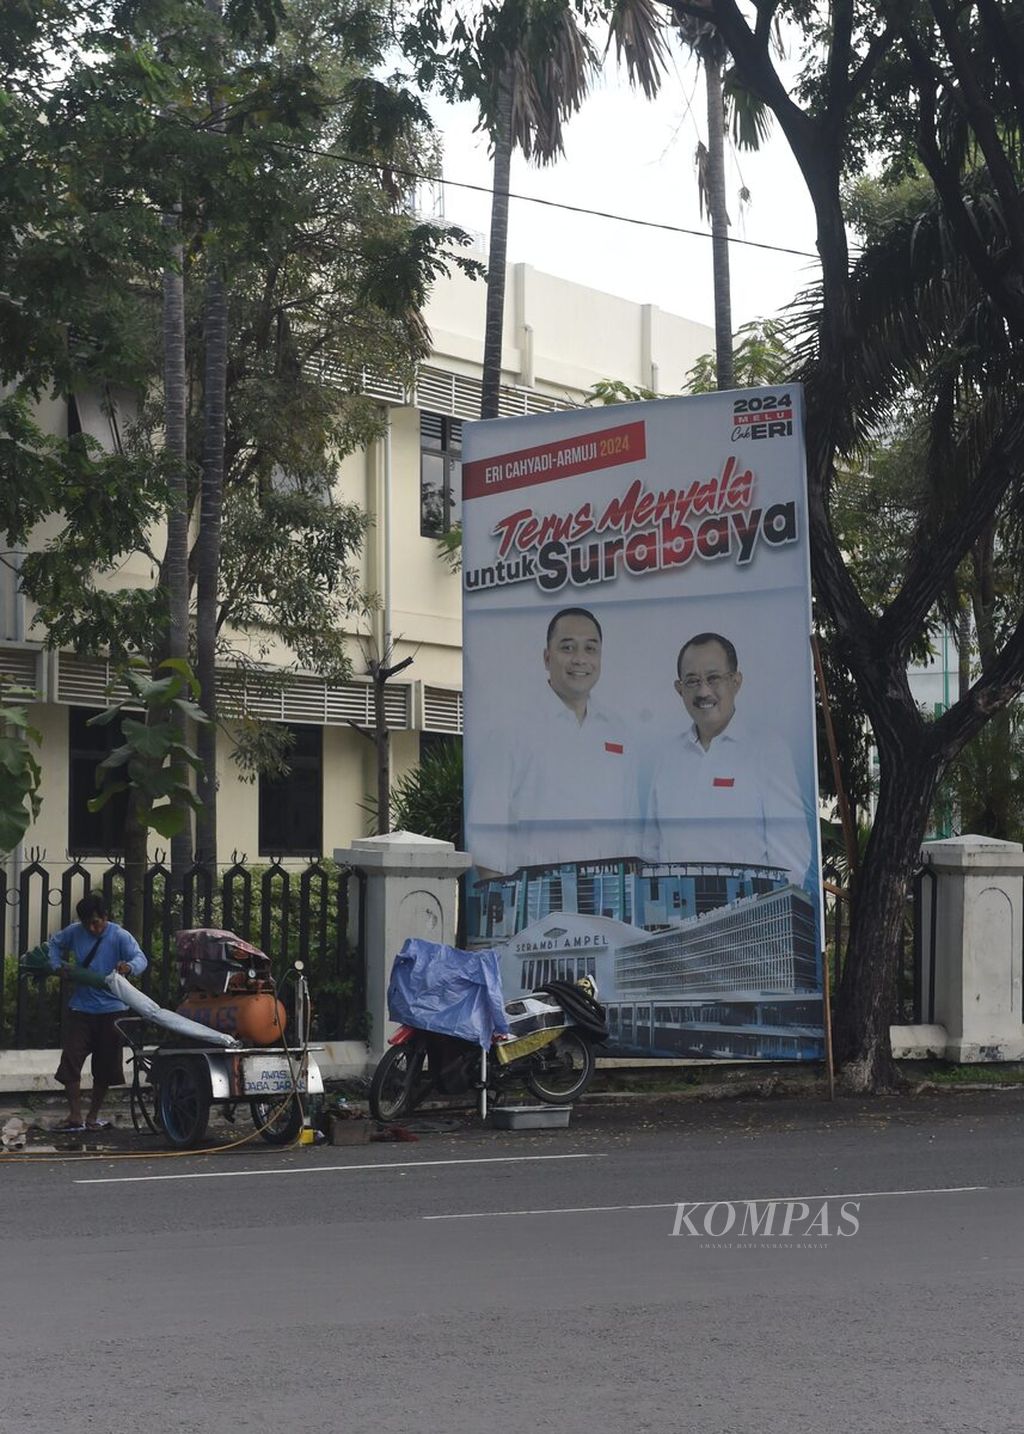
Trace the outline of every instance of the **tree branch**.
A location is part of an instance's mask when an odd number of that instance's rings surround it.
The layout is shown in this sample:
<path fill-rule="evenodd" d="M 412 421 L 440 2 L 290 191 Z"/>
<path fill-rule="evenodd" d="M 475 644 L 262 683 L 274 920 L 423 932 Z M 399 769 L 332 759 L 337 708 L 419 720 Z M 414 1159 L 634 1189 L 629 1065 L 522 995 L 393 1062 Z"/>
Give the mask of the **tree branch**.
<path fill-rule="evenodd" d="M 1018 125 L 1024 129 L 1024 52 L 1010 26 L 1006 25 L 1005 14 L 995 0 L 976 0 L 980 22 L 988 32 L 992 42 L 992 53 L 1001 56 L 1003 73 L 1015 103 Z"/>
<path fill-rule="evenodd" d="M 992 664 L 990 670 L 982 675 L 965 697 L 952 706 L 931 725 L 930 738 L 933 749 L 946 760 L 951 760 L 981 729 L 991 717 L 1008 706 L 1024 689 L 1024 613 L 1013 632 Z"/>
<path fill-rule="evenodd" d="M 1004 220 L 1017 261 L 1018 270 L 1024 260 L 1024 229 L 1020 217 L 1018 185 L 1014 171 L 1006 153 L 992 108 L 980 85 L 972 58 L 963 42 L 959 27 L 942 0 L 929 0 L 959 83 L 952 95 L 971 127 L 983 154 L 996 192 L 1001 201 Z"/>
<path fill-rule="evenodd" d="M 903 654 L 919 632 L 925 618 L 962 559 L 983 531 L 999 501 L 1016 476 L 1016 466 L 1024 452 L 1024 406 L 1020 406 L 1003 426 L 991 445 L 975 482 L 965 500 L 949 517 L 928 543 L 916 545 L 900 592 L 879 619 L 879 635 Z"/>
<path fill-rule="evenodd" d="M 903 41 L 918 84 L 919 97 L 918 152 L 934 184 L 956 238 L 983 287 L 1000 313 L 1015 330 L 1024 329 L 1024 300 L 1003 279 L 1001 269 L 993 259 L 964 199 L 962 167 L 954 160 L 947 163 L 941 153 L 937 138 L 936 100 L 939 87 L 949 90 L 948 82 L 915 35 L 897 0 L 893 0 L 896 12 L 893 18 L 894 27 Z"/>

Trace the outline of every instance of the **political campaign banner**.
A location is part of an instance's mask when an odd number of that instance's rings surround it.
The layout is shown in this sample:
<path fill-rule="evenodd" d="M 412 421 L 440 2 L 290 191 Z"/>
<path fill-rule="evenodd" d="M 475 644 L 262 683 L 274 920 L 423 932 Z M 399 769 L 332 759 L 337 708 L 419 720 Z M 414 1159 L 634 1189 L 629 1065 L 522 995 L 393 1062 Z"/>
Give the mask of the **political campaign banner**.
<path fill-rule="evenodd" d="M 464 734 L 466 843 L 476 865 L 466 884 L 469 943 L 499 949 L 507 998 L 560 979 L 593 975 L 609 1013 L 610 1053 L 691 1058 L 813 1059 L 822 1057 L 822 923 L 802 390 L 788 385 L 467 424 L 463 442 Z"/>

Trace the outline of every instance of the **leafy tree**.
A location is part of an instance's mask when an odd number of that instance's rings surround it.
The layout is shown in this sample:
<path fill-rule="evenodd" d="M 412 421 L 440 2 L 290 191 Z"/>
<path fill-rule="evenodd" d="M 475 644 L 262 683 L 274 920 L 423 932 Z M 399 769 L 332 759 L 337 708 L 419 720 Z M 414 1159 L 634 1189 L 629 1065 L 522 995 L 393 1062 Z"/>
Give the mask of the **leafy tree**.
<path fill-rule="evenodd" d="M 171 840 L 186 821 L 184 811 L 199 807 L 199 801 L 182 774 L 200 767 L 200 757 L 181 740 L 182 721 L 190 720 L 204 727 L 210 721 L 193 700 L 199 695 L 199 685 L 188 664 L 178 659 L 167 659 L 158 665 L 164 676 L 152 678 L 145 663 L 130 665 L 122 675 L 128 694 L 91 719 L 88 725 L 103 726 L 119 720 L 123 741 L 97 768 L 98 795 L 89 802 L 90 810 L 97 811 L 119 793 L 127 792 L 129 816 L 125 839 L 125 925 L 132 930 L 141 930 L 143 882 L 147 861 L 147 834 L 150 829 Z"/>
<path fill-rule="evenodd" d="M 12 386 L 0 409 L 0 487 L 0 522 L 11 544 L 24 543 L 42 515 L 62 514 L 61 524 L 24 562 L 24 588 L 37 603 L 51 644 L 156 660 L 181 641 L 180 593 L 182 490 L 193 537 L 186 578 L 193 600 L 202 574 L 204 670 L 208 677 L 211 633 L 220 664 L 285 643 L 298 661 L 337 678 L 350 670 L 342 630 L 358 591 L 353 561 L 365 530 L 365 516 L 332 493 L 339 460 L 383 431 L 385 413 L 361 394 L 363 368 L 408 377 L 429 343 L 421 315 L 429 285 L 454 262 L 467 236 L 405 215 L 399 173 L 431 155 L 424 111 L 417 98 L 373 74 L 385 56 L 389 16 L 383 7 L 352 9 L 336 0 L 292 0 L 288 5 L 229 5 L 224 17 L 202 3 L 129 0 L 113 8 L 66 0 L 59 24 L 5 12 L 0 17 L 3 111 L 0 148 L 0 379 Z M 108 454 L 86 436 L 48 438 L 34 421 L 34 403 L 46 392 L 71 400 L 98 389 L 121 430 L 121 450 Z M 122 585 L 114 577 L 127 554 L 146 552 L 161 580 L 151 591 Z M 180 534 L 160 556 L 150 542 L 166 514 Z M 209 295 L 222 279 L 225 320 L 211 327 Z M 222 493 L 220 552 L 215 542 L 214 489 Z M 211 759 L 203 763 L 211 801 L 216 773 Z"/>
<path fill-rule="evenodd" d="M 41 805 L 39 790 L 41 782 L 41 769 L 32 748 L 42 743 L 40 733 L 31 723 L 25 703 L 34 699 L 36 694 L 17 687 L 0 674 L 0 854 L 12 851 L 22 839 L 31 821 L 38 815 Z"/>
<path fill-rule="evenodd" d="M 1024 682 L 1024 614 L 1019 606 L 1008 615 L 1003 639 L 964 696 L 937 720 L 928 722 L 914 704 L 907 678 L 907 656 L 979 543 L 998 532 L 995 549 L 1018 541 L 1013 524 L 1024 448 L 1024 406 L 1008 384 L 991 404 L 988 384 L 974 391 L 986 421 L 957 401 L 964 373 L 956 364 L 943 383 L 939 356 L 966 343 L 977 375 L 1018 354 L 1024 335 L 1024 223 L 1020 208 L 1019 140 L 1024 130 L 1024 6 L 979 2 L 954 9 L 946 0 L 911 5 L 835 0 L 826 21 L 807 6 L 758 5 L 753 16 L 735 0 L 709 0 L 708 6 L 675 5 L 678 12 L 712 20 L 729 48 L 739 77 L 772 110 L 799 163 L 815 210 L 823 297 L 806 350 L 810 524 L 815 588 L 872 725 L 881 767 L 876 818 L 858 879 L 848 948 L 837 1005 L 837 1050 L 850 1088 L 877 1088 L 893 1079 L 888 1030 L 906 892 L 938 781 L 965 744 L 1018 695 Z M 905 539 L 904 563 L 893 595 L 877 610 L 859 590 L 833 519 L 836 466 L 855 455 L 924 370 L 933 378 L 933 500 L 922 507 Z M 886 183 L 919 178 L 935 193 L 931 222 L 891 227 L 888 255 L 867 252 L 850 264 L 844 178 L 861 167 L 870 148 L 878 155 Z M 785 12 L 802 25 L 805 69 L 798 92 L 791 94 L 772 61 L 770 21 Z"/>

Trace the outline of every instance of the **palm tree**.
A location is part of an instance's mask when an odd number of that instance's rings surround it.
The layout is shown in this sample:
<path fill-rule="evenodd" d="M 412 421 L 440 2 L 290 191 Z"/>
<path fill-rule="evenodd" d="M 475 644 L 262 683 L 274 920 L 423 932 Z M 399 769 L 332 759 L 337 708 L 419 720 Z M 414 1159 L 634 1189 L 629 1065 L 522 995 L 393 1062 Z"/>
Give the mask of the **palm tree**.
<path fill-rule="evenodd" d="M 164 380 L 164 447 L 168 470 L 167 536 L 161 576 L 168 600 L 168 628 L 163 656 L 187 661 L 189 656 L 189 575 L 188 571 L 189 509 L 187 470 L 187 399 L 185 342 L 184 257 L 178 208 L 164 215 L 164 225 L 172 246 L 163 275 L 162 333 Z M 182 808 L 186 819 L 180 832 L 171 837 L 172 883 L 177 891 L 192 857 L 191 826 L 187 808 Z"/>
<path fill-rule="evenodd" d="M 516 148 L 540 164 L 552 163 L 563 153 L 563 122 L 580 108 L 598 64 L 598 54 L 567 0 L 505 0 L 499 9 L 489 12 L 458 60 L 462 97 L 476 99 L 480 109 L 479 126 L 491 136 L 494 163 L 481 405 L 481 418 L 497 416 L 499 402 L 511 155 Z M 664 21 L 653 0 L 616 0 L 608 13 L 608 49 L 614 44 L 618 58 L 625 63 L 631 81 L 649 97 L 656 93 L 667 52 L 663 39 Z"/>
<path fill-rule="evenodd" d="M 731 112 L 734 142 L 741 148 L 756 149 L 766 136 L 769 122 L 766 108 L 747 91 L 738 86 L 725 68 L 728 52 L 715 25 L 690 17 L 677 20 L 681 35 L 703 69 L 705 79 L 708 139 L 707 146 L 697 145 L 698 189 L 702 216 L 706 209 L 711 223 L 717 388 L 726 390 L 735 386 L 730 269 L 728 239 L 729 221 L 726 188 L 725 157 L 726 121 Z"/>
<path fill-rule="evenodd" d="M 580 107 L 598 59 L 591 42 L 578 24 L 574 12 L 559 0 L 507 0 L 487 21 L 477 37 L 479 54 L 473 85 L 480 108 L 479 127 L 490 133 L 493 149 L 493 181 L 488 263 L 481 405 L 481 418 L 496 417 L 499 409 L 511 156 L 516 147 L 540 164 L 553 162 L 563 151 L 562 122 Z"/>

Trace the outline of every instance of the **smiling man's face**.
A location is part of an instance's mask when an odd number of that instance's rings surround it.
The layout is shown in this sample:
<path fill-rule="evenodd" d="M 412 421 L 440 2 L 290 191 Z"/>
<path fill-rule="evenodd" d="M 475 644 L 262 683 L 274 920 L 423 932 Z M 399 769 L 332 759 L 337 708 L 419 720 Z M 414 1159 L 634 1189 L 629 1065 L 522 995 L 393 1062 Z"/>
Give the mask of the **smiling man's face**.
<path fill-rule="evenodd" d="M 562 701 L 574 709 L 584 702 L 600 676 L 602 641 L 593 619 L 580 614 L 568 614 L 558 619 L 544 654 L 544 661 L 550 687 Z"/>
<path fill-rule="evenodd" d="M 680 673 L 674 685 L 695 725 L 699 737 L 704 747 L 727 727 L 735 712 L 735 697 L 742 683 L 742 674 L 737 670 L 731 670 L 728 655 L 720 643 L 715 641 L 684 648 L 680 663 Z"/>

